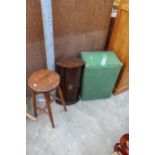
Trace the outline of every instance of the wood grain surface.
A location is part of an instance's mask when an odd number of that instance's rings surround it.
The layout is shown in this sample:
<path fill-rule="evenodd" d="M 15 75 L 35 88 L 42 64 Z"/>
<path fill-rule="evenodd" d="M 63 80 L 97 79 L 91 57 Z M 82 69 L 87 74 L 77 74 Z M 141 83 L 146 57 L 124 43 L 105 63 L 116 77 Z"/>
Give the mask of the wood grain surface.
<path fill-rule="evenodd" d="M 76 68 L 84 65 L 84 61 L 78 58 L 62 58 L 61 60 L 56 63 L 56 65 L 61 67 L 68 68 Z"/>
<path fill-rule="evenodd" d="M 119 58 L 123 63 L 123 66 L 119 75 L 117 82 L 115 86 L 114 93 L 117 94 L 127 89 L 128 89 L 129 85 L 129 13 L 127 8 L 128 4 L 128 0 L 123 0 L 122 2 L 121 0 L 120 8 L 118 11 L 118 13 L 115 22 L 111 38 L 110 43 L 108 49 L 111 50 L 115 51 L 115 52 Z"/>
<path fill-rule="evenodd" d="M 28 80 L 28 84 L 31 89 L 36 92 L 48 92 L 54 89 L 58 86 L 60 82 L 60 78 L 59 74 L 58 74 L 55 72 L 45 69 L 41 70 L 35 72 L 30 76 Z"/>

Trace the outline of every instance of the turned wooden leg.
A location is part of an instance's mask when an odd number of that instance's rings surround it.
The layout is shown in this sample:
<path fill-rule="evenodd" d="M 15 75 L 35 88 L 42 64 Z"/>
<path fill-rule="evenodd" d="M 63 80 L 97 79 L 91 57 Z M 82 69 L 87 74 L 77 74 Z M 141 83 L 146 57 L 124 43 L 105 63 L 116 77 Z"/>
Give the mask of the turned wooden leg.
<path fill-rule="evenodd" d="M 32 98 L 33 102 L 34 114 L 36 118 L 37 116 L 37 107 L 36 96 L 36 92 L 32 91 Z"/>
<path fill-rule="evenodd" d="M 60 87 L 59 85 L 58 87 L 57 90 L 58 88 L 58 93 L 62 103 L 64 107 L 64 110 L 67 112 L 66 104 Z"/>
<path fill-rule="evenodd" d="M 55 128 L 53 117 L 52 112 L 50 105 L 50 102 L 49 93 L 44 93 L 46 101 L 46 105 L 48 112 L 49 117 L 53 128 Z"/>

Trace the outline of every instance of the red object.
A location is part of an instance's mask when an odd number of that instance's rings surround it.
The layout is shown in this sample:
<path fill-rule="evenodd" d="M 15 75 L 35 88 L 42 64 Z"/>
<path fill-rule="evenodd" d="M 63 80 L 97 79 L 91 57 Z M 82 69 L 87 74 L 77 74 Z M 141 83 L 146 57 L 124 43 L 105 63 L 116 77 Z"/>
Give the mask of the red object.
<path fill-rule="evenodd" d="M 116 143 L 114 147 L 114 151 L 120 154 L 121 155 L 129 155 L 129 147 L 127 146 L 127 142 L 129 142 L 129 134 L 127 134 L 123 135 L 120 139 L 120 143 Z"/>

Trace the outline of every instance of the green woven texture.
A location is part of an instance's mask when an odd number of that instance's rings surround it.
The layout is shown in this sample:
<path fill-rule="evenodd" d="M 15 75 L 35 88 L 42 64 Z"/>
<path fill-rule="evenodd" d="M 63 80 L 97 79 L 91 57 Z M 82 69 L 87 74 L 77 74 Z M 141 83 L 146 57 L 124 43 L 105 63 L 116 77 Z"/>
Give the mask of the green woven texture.
<path fill-rule="evenodd" d="M 115 54 L 115 53 L 110 51 L 106 52 L 102 51 L 95 51 L 91 52 L 86 51 L 82 52 L 81 53 L 81 57 L 84 62 L 85 62 L 85 66 L 83 74 L 82 83 L 81 96 L 82 100 L 87 100 L 100 99 L 110 97 L 110 96 L 112 93 L 113 88 L 115 84 L 122 65 L 122 64 Z"/>

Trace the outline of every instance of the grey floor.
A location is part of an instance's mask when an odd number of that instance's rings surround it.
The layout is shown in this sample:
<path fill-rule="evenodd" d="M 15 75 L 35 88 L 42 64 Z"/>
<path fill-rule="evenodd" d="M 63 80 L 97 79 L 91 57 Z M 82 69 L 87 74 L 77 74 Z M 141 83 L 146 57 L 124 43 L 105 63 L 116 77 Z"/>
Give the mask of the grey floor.
<path fill-rule="evenodd" d="M 111 155 L 112 153 L 114 144 L 118 141 L 121 135 L 128 132 L 129 128 L 129 107 L 128 109 L 129 98 L 128 100 L 129 95 L 128 91 L 116 96 L 112 96 L 108 99 L 89 101 L 80 101 L 76 104 L 67 107 L 69 112 L 64 112 L 63 107 L 55 103 L 52 104 L 52 108 L 56 127 L 55 129 L 52 128 L 48 118 L 46 114 L 39 113 L 37 122 L 34 122 L 28 119 L 27 120 L 26 136 L 27 140 L 27 144 L 26 148 L 27 152 L 27 155 Z"/>

